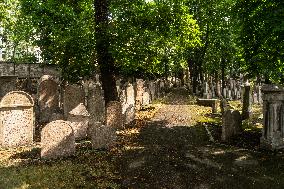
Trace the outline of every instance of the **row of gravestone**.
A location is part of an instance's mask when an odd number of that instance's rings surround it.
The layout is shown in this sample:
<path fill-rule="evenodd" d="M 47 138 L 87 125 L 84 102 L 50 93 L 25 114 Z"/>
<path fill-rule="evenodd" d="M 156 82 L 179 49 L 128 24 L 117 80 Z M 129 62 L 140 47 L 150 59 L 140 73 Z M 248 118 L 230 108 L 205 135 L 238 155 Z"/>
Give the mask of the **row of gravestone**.
<path fill-rule="evenodd" d="M 62 117 L 68 119 L 70 113 L 78 104 L 82 103 L 86 106 L 89 113 L 91 122 L 105 122 L 105 107 L 102 89 L 100 83 L 92 81 L 86 81 L 81 85 L 68 85 L 59 86 L 58 81 L 50 76 L 43 76 L 40 80 L 38 88 L 38 110 L 40 113 L 40 123 L 47 123 L 54 120 L 54 118 Z M 126 124 L 132 121 L 135 114 L 135 110 L 140 110 L 141 106 L 147 105 L 156 98 L 161 96 L 165 85 L 163 80 L 149 81 L 148 82 L 138 78 L 134 83 L 117 81 L 117 89 L 122 107 L 122 111 Z"/>
<path fill-rule="evenodd" d="M 124 123 L 133 120 L 135 115 L 135 110 L 139 110 L 142 105 L 146 105 L 159 96 L 164 84 L 163 81 L 148 82 L 147 86 L 143 80 L 136 80 L 136 89 L 128 82 L 125 89 L 120 88 L 120 94 L 126 93 L 125 98 L 121 95 L 121 102 L 114 101 L 109 103 L 105 110 L 102 90 L 99 84 L 92 82 L 88 82 L 87 90 L 82 90 L 83 88 L 77 85 L 70 85 L 64 86 L 63 97 L 60 97 L 58 81 L 50 76 L 44 76 L 39 80 L 38 95 L 38 113 L 42 122 L 48 123 L 41 131 L 42 157 L 49 158 L 68 155 L 74 153 L 74 139 L 91 138 L 94 148 L 105 148 L 113 143 L 115 136 L 115 129 L 121 129 Z M 30 95 L 22 91 L 12 91 L 4 96 L 0 103 L 0 146 L 6 148 L 33 144 L 35 125 L 34 100 Z M 63 101 L 63 115 L 56 112 L 60 107 L 60 101 Z M 86 92 L 87 94 L 87 108 L 84 103 Z"/>
<path fill-rule="evenodd" d="M 211 81 L 203 83 L 201 89 L 197 92 L 202 98 L 207 99 L 216 98 L 217 94 L 222 95 L 225 99 L 232 100 L 238 100 L 242 99 L 244 90 L 244 86 L 249 84 L 245 84 L 240 80 L 229 79 L 226 83 L 221 93 L 221 84 L 216 85 L 216 82 Z M 261 104 L 262 102 L 261 86 L 259 83 L 255 83 L 253 88 L 250 89 L 250 96 L 252 103 L 257 103 Z"/>

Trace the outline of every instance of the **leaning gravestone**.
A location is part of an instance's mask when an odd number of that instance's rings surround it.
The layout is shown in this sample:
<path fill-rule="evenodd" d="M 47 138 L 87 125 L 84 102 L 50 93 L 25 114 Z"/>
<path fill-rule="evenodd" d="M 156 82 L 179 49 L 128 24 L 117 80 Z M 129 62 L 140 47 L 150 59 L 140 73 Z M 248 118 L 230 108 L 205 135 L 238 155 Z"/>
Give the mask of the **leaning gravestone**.
<path fill-rule="evenodd" d="M 90 115 L 86 108 L 84 104 L 81 103 L 71 111 L 69 113 L 67 120 L 68 121 L 71 123 L 71 127 L 73 128 L 74 134 L 76 139 L 82 139 L 87 137 L 87 132 L 89 124 L 89 117 Z"/>
<path fill-rule="evenodd" d="M 43 123 L 49 122 L 52 115 L 59 107 L 59 89 L 58 85 L 56 81 L 52 76 L 48 75 L 45 75 L 40 78 L 38 90 L 38 102 L 40 114 L 40 122 Z"/>
<path fill-rule="evenodd" d="M 106 125 L 115 129 L 122 129 L 123 127 L 123 120 L 122 107 L 120 102 L 116 101 L 111 101 L 107 104 L 106 115 Z"/>
<path fill-rule="evenodd" d="M 54 158 L 69 156 L 74 154 L 75 152 L 75 138 L 73 130 L 69 122 L 61 120 L 57 120 L 52 122 L 51 122 L 45 126 L 42 130 L 41 135 L 41 157 L 49 159 Z"/>
<path fill-rule="evenodd" d="M 223 115 L 222 122 L 222 135 L 221 137 L 222 141 L 227 141 L 232 137 L 235 135 L 236 135 L 241 132 L 241 125 L 242 121 L 241 116 L 239 111 L 235 110 L 226 110 Z"/>
<path fill-rule="evenodd" d="M 100 122 L 96 122 L 90 129 L 89 131 L 89 135 L 91 139 L 92 146 L 96 149 L 105 148 L 107 149 L 114 145 L 114 144 L 116 140 L 116 136 L 115 129 L 109 126 L 102 125 Z"/>
<path fill-rule="evenodd" d="M 34 128 L 34 101 L 30 95 L 22 91 L 12 91 L 3 97 L 0 103 L 0 146 L 5 147 L 16 147 L 20 146 L 29 145 L 33 143 Z"/>
<path fill-rule="evenodd" d="M 63 96 L 63 107 L 65 119 L 68 115 L 68 113 L 81 103 L 84 103 L 85 101 L 85 92 L 82 86 L 80 85 L 67 85 L 66 87 L 65 85 Z"/>

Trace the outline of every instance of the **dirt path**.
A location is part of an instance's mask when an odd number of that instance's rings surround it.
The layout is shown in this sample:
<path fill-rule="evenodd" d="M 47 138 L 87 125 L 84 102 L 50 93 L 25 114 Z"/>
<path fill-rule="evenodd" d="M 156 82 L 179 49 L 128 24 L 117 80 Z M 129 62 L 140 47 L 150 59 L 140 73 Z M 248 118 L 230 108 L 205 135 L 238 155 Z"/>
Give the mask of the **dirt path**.
<path fill-rule="evenodd" d="M 215 143 L 211 141 L 204 124 L 198 123 L 199 120 L 210 111 L 210 109 L 194 105 L 188 105 L 188 94 L 183 90 L 181 91 L 176 91 L 168 96 L 164 105 L 160 106 L 154 116 L 140 124 L 131 127 L 121 136 L 123 147 L 119 158 L 120 174 L 122 177 L 122 188 L 170 188 L 168 189 L 199 188 L 280 188 L 283 183 L 281 168 L 284 164 L 281 154 L 276 156 L 270 153 L 249 150 L 219 143 L 218 140 L 219 135 L 220 127 L 208 128 L 213 134 Z M 278 168 L 274 169 L 276 165 L 271 162 L 278 161 Z M 216 129 L 219 131 L 215 134 Z"/>
<path fill-rule="evenodd" d="M 210 108 L 203 107 L 195 105 L 185 89 L 176 89 L 170 93 L 158 103 L 152 105 L 137 113 L 137 118 L 133 124 L 118 132 L 118 145 L 110 150 L 98 149 L 93 149 L 89 140 L 81 141 L 76 144 L 76 154 L 71 157 L 47 161 L 40 158 L 40 150 L 39 146 L 15 149 L 0 149 L 0 189 L 29 188 L 105 188 L 162 189 L 192 189 L 241 189 L 284 188 L 284 153 L 280 151 L 276 153 L 261 150 L 258 148 L 260 132 L 252 132 L 246 131 L 234 139 L 232 143 L 226 144 L 220 142 L 220 117 L 211 115 Z M 234 106 L 239 107 L 238 102 Z"/>

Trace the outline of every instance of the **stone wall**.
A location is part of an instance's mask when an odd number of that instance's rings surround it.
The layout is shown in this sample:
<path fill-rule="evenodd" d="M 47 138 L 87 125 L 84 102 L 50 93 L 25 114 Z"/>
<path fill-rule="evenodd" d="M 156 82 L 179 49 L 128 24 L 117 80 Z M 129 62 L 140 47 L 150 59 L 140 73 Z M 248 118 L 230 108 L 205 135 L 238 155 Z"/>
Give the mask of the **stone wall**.
<path fill-rule="evenodd" d="M 61 74 L 60 73 L 55 65 L 47 65 L 35 63 L 21 63 L 17 64 L 12 62 L 0 62 L 0 76 L 9 76 L 14 75 L 19 77 L 17 78 L 30 78 L 28 77 L 35 78 L 39 78 L 44 75 L 53 75 L 58 76 Z"/>

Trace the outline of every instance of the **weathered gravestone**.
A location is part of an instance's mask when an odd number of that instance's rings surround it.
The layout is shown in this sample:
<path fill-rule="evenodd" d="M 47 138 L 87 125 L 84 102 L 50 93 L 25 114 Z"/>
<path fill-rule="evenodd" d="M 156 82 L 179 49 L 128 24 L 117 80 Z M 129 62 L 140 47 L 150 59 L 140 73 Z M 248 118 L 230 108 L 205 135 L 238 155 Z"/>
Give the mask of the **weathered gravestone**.
<path fill-rule="evenodd" d="M 42 130 L 41 135 L 41 157 L 49 159 L 52 158 L 64 157 L 72 155 L 75 153 L 75 138 L 73 130 L 69 122 L 61 120 L 57 120 L 52 122 L 51 122 L 45 126 Z"/>
<path fill-rule="evenodd" d="M 221 137 L 222 141 L 228 141 L 232 137 L 240 133 L 241 131 L 241 125 L 242 121 L 241 116 L 239 112 L 240 111 L 234 110 L 226 110 L 223 115 L 222 120 L 222 135 Z"/>
<path fill-rule="evenodd" d="M 139 110 L 141 109 L 142 104 L 143 100 L 144 86 L 144 81 L 141 79 L 137 79 L 136 82 L 136 109 Z"/>
<path fill-rule="evenodd" d="M 242 115 L 242 119 L 244 120 L 249 118 L 252 112 L 251 111 L 252 98 L 251 93 L 251 88 L 248 82 L 244 87 L 243 94 L 243 98 Z"/>
<path fill-rule="evenodd" d="M 149 89 L 151 96 L 151 101 L 155 100 L 156 96 L 156 85 L 154 81 L 150 81 L 149 84 Z"/>
<path fill-rule="evenodd" d="M 96 122 L 99 122 L 104 123 L 105 121 L 105 103 L 103 95 L 103 91 L 99 83 L 95 83 L 91 82 L 89 85 L 88 92 L 87 105 L 87 109 L 90 115 L 90 125 L 91 125 Z"/>
<path fill-rule="evenodd" d="M 124 87 L 122 88 L 121 88 L 119 96 L 119 100 L 122 106 L 122 114 L 125 114 L 126 110 L 128 107 L 127 100 L 126 91 Z"/>
<path fill-rule="evenodd" d="M 29 94 L 22 91 L 12 91 L 3 97 L 0 103 L 0 146 L 5 147 L 15 147 L 20 146 L 29 145 L 33 143 L 34 128 L 34 108 L 33 110 L 34 102 L 32 98 Z"/>
<path fill-rule="evenodd" d="M 125 123 L 127 124 L 134 120 L 135 116 L 135 93 L 133 85 L 130 83 L 129 82 L 126 88 L 126 99 L 127 105 L 128 105 L 126 110 L 125 113 Z"/>
<path fill-rule="evenodd" d="M 53 113 L 59 109 L 59 89 L 58 84 L 54 78 L 52 76 L 48 75 L 45 75 L 41 77 L 39 81 L 38 94 L 38 103 L 40 114 L 40 122 L 43 123 L 49 122 L 51 117 Z"/>
<path fill-rule="evenodd" d="M 89 130 L 89 134 L 93 148 L 98 149 L 104 148 L 107 149 L 111 147 L 115 144 L 116 138 L 115 128 L 113 128 L 109 126 L 102 125 L 100 122 L 96 122 Z"/>
<path fill-rule="evenodd" d="M 67 120 L 68 121 L 70 122 L 71 126 L 73 129 L 75 137 L 75 139 L 82 139 L 87 137 L 87 132 L 89 124 L 89 117 L 90 115 L 86 108 L 84 104 L 81 103 L 71 111 L 69 113 Z"/>
<path fill-rule="evenodd" d="M 17 77 L 18 76 L 1 76 L 0 79 L 0 99 L 8 93 L 15 90 L 16 89 Z"/>
<path fill-rule="evenodd" d="M 107 104 L 106 113 L 106 125 L 112 128 L 117 129 L 122 129 L 124 124 L 124 121 L 122 111 L 122 107 L 120 102 L 116 101 L 111 101 Z"/>
<path fill-rule="evenodd" d="M 80 85 L 68 85 L 64 87 L 63 100 L 63 107 L 65 119 L 68 115 L 68 113 L 81 103 L 84 103 L 85 101 L 85 92 L 82 86 Z"/>
<path fill-rule="evenodd" d="M 262 148 L 266 148 L 272 150 L 283 149 L 284 147 L 284 89 L 282 86 L 276 85 L 265 85 L 262 87 L 263 97 L 263 125 L 262 136 L 260 140 L 260 145 Z"/>
<path fill-rule="evenodd" d="M 142 105 L 149 105 L 150 103 L 150 92 L 148 88 L 146 88 L 143 94 L 142 103 Z"/>
<path fill-rule="evenodd" d="M 209 92 L 208 94 L 209 91 L 208 84 L 206 81 L 203 85 L 203 98 L 205 99 L 209 99 Z"/>

